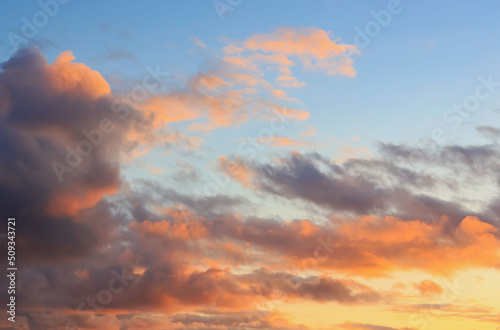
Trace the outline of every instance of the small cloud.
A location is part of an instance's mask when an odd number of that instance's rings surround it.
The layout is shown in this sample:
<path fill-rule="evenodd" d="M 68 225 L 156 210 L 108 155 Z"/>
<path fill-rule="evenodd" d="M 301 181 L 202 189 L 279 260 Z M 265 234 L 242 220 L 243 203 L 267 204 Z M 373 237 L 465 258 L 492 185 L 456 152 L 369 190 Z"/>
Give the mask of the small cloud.
<path fill-rule="evenodd" d="M 230 42 L 223 50 L 228 58 L 241 57 L 243 53 L 247 51 L 253 53 L 246 58 L 246 64 L 253 64 L 255 60 L 261 64 L 275 66 L 283 76 L 291 76 L 291 67 L 295 65 L 294 59 L 298 60 L 306 71 L 316 71 L 323 72 L 330 76 L 337 75 L 354 78 L 356 74 L 351 56 L 360 54 L 358 47 L 352 44 L 343 44 L 339 38 L 335 38 L 332 33 L 315 27 L 282 27 L 270 33 L 253 35 L 244 42 Z M 282 83 L 287 83 L 297 87 L 303 87 L 299 81 L 295 83 L 287 78 L 283 78 Z"/>
<path fill-rule="evenodd" d="M 295 77 L 287 75 L 281 75 L 283 76 L 279 76 L 276 80 L 276 82 L 279 87 L 292 88 L 298 88 L 303 87 L 307 84 L 304 82 L 299 82 Z"/>
<path fill-rule="evenodd" d="M 105 23 L 104 23 L 99 26 L 101 27 L 99 27 L 102 32 L 110 32 L 111 30 L 111 28 L 109 24 Z"/>
<path fill-rule="evenodd" d="M 152 174 L 157 175 L 165 173 L 167 170 L 162 168 L 150 165 L 149 165 L 144 168 L 147 170 Z"/>
<path fill-rule="evenodd" d="M 131 38 L 131 34 L 129 30 L 127 29 L 125 29 L 121 31 L 120 30 L 119 35 L 120 37 Z"/>
<path fill-rule="evenodd" d="M 116 33 L 119 37 L 130 38 L 131 38 L 131 34 L 129 29 L 123 29 L 119 30 L 115 29 L 108 24 L 106 23 L 104 23 L 99 26 L 99 30 L 104 33 Z"/>
<path fill-rule="evenodd" d="M 428 40 L 428 41 L 424 43 L 425 48 L 426 47 L 430 47 L 434 45 L 435 43 L 435 41 L 433 40 Z"/>
<path fill-rule="evenodd" d="M 206 46 L 206 44 L 201 41 L 201 40 L 196 37 L 191 37 L 190 40 L 197 46 L 201 48 L 205 48 Z"/>
<path fill-rule="evenodd" d="M 301 133 L 301 136 L 305 137 L 310 136 L 316 135 L 316 131 L 314 127 L 314 126 L 309 124 L 306 131 Z"/>
<path fill-rule="evenodd" d="M 58 45 L 56 44 L 51 40 L 47 38 L 35 38 L 30 40 L 29 40 L 26 45 L 28 47 L 37 47 L 41 50 L 46 50 L 50 48 L 58 48 Z"/>
<path fill-rule="evenodd" d="M 430 280 L 424 280 L 418 283 L 413 283 L 414 288 L 419 290 L 422 295 L 433 295 L 442 293 L 443 291 L 442 287 L 438 284 Z"/>
<path fill-rule="evenodd" d="M 272 96 L 278 99 L 284 100 L 287 101 L 300 103 L 301 102 L 297 99 L 293 97 L 289 97 L 287 96 L 287 92 L 282 90 L 276 89 L 275 88 L 272 92 Z"/>
<path fill-rule="evenodd" d="M 104 59 L 105 60 L 109 61 L 126 60 L 136 61 L 137 59 L 133 54 L 126 50 L 121 47 L 117 47 L 110 50 L 105 54 Z"/>
<path fill-rule="evenodd" d="M 359 158 L 366 157 L 371 155 L 371 152 L 365 147 L 359 146 L 355 146 L 350 143 L 346 143 L 342 145 L 336 150 L 336 155 L 337 153 L 338 157 L 334 159 L 331 160 L 337 163 L 341 163 L 351 158 Z"/>
<path fill-rule="evenodd" d="M 313 142 L 307 141 L 303 141 L 286 137 L 280 136 L 273 136 L 270 138 L 261 138 L 257 139 L 258 143 L 270 145 L 278 148 L 282 147 L 287 148 L 303 148 L 307 147 L 316 148 L 322 147 Z"/>

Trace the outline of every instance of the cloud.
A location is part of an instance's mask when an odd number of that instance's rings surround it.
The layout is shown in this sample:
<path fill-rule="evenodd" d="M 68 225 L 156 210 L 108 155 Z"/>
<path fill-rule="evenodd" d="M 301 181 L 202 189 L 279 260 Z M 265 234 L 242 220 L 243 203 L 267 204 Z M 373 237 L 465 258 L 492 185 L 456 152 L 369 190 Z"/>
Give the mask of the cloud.
<path fill-rule="evenodd" d="M 23 272 L 19 272 L 19 324 L 26 328 L 63 327 L 68 320 L 88 328 L 229 328 L 239 326 L 280 329 L 306 329 L 278 312 L 255 313 L 263 302 L 302 304 L 319 303 L 386 306 L 394 295 L 371 286 L 371 279 L 410 269 L 444 277 L 464 269 L 479 268 L 500 269 L 498 258 L 500 247 L 498 224 L 500 201 L 490 196 L 478 196 L 475 210 L 447 192 L 470 196 L 475 186 L 498 186 L 499 153 L 495 144 L 466 146 L 450 145 L 433 149 L 404 145 L 380 144 L 380 156 L 364 160 L 354 155 L 338 164 L 317 153 L 288 153 L 270 162 L 226 155 L 217 157 L 216 167 L 248 189 L 213 194 L 187 193 L 200 176 L 189 166 L 182 163 L 178 186 L 170 186 L 171 181 L 128 181 L 122 170 L 125 163 L 158 147 L 192 151 L 202 146 L 205 139 L 171 130 L 172 123 L 184 122 L 190 131 L 203 131 L 236 126 L 251 120 L 270 121 L 277 111 L 298 121 L 309 119 L 309 112 L 280 105 L 271 97 L 276 88 L 261 76 L 263 67 L 276 67 L 280 89 L 303 86 L 289 72 L 299 61 L 305 69 L 348 76 L 353 75 L 352 63 L 340 58 L 350 49 L 320 29 L 281 29 L 227 46 L 227 58 L 216 60 L 219 65 L 191 76 L 183 85 L 152 95 L 135 105 L 121 105 L 117 114 L 112 110 L 119 100 L 100 73 L 77 61 L 71 52 L 64 52 L 50 65 L 37 48 L 22 49 L 0 67 L 0 207 L 17 215 L 20 236 L 17 243 L 23 257 Z M 86 135 L 81 132 L 96 129 L 103 118 L 111 119 L 114 129 L 60 182 L 50 166 L 56 160 L 64 164 L 69 145 L 74 151 Z M 134 274 L 135 280 L 98 314 L 90 318 L 90 306 L 78 314 L 72 309 L 107 287 L 112 269 L 122 269 Z M 278 216 L 255 216 L 260 199 L 270 199 L 277 204 L 285 201 L 303 210 L 319 212 L 284 220 Z M 429 279 L 412 284 L 421 294 L 432 297 L 441 294 L 444 288 Z M 305 147 L 304 141 L 274 135 L 273 146 Z M 386 326 L 363 323 L 343 323 L 339 329 L 394 329 Z M 496 320 L 490 310 L 471 311 L 470 318 Z M 457 314 L 458 307 L 435 305 L 444 312 Z M 497 129 L 481 127 L 478 131 L 494 137 Z M 309 126 L 306 135 L 312 135 L 315 129 Z M 397 298 L 404 299 L 404 290 L 397 293 Z"/>
<path fill-rule="evenodd" d="M 301 133 L 301 136 L 306 137 L 308 136 L 312 136 L 316 135 L 316 131 L 314 127 L 315 126 L 309 125 L 307 126 L 307 130 Z"/>
<path fill-rule="evenodd" d="M 99 73 L 82 64 L 71 62 L 74 58 L 70 52 L 62 53 L 50 66 L 36 48 L 23 49 L 3 65 L 0 74 L 0 87 L 6 100 L 0 118 L 0 136 L 2 169 L 0 173 L 1 208 L 27 218 L 19 224 L 27 240 L 18 243 L 25 251 L 25 259 L 40 258 L 54 259 L 85 254 L 101 245 L 110 233 L 113 222 L 105 207 L 92 211 L 102 217 L 102 230 L 96 229 L 94 220 L 85 217 L 92 212 L 81 216 L 78 222 L 73 222 L 67 217 L 97 204 L 105 195 L 115 192 L 120 186 L 119 167 L 114 158 L 118 154 L 107 148 L 120 143 L 120 134 L 126 127 L 117 123 L 114 132 L 105 137 L 100 148 L 96 148 L 91 155 L 81 162 L 80 172 L 73 170 L 67 174 L 63 182 L 59 182 L 51 165 L 55 161 L 60 161 L 67 152 L 64 147 L 74 147 L 84 136 L 82 130 L 90 130 L 99 127 L 99 121 L 110 114 L 109 86 Z M 57 246 L 66 246 L 66 249 L 52 249 Z M 62 204 L 61 196 L 67 204 Z"/>
<path fill-rule="evenodd" d="M 250 53 L 249 58 L 252 62 L 265 62 L 271 64 L 279 64 L 280 71 L 289 75 L 290 68 L 295 63 L 290 59 L 296 59 L 300 62 L 306 70 L 321 71 L 329 75 L 342 75 L 354 77 L 356 73 L 352 65 L 353 61 L 346 54 L 358 54 L 357 45 L 341 44 L 339 39 L 331 39 L 331 33 L 314 27 L 303 27 L 297 28 L 287 27 L 283 27 L 269 33 L 254 35 L 243 42 L 237 43 L 233 43 L 229 46 L 225 47 L 226 54 L 233 56 L 233 59 L 240 59 L 245 52 Z"/>
<path fill-rule="evenodd" d="M 390 197 L 391 192 L 374 186 L 369 181 L 362 178 L 351 177 L 341 168 L 334 165 L 325 164 L 324 159 L 317 154 L 306 157 L 294 151 L 289 158 L 283 158 L 279 165 L 272 165 L 268 164 L 261 166 L 254 163 L 248 163 L 247 167 L 251 170 L 255 179 L 254 183 L 266 192 L 289 198 L 299 198 L 313 202 L 317 204 L 330 207 L 334 209 L 366 214 L 382 208 L 386 202 L 384 196 Z M 328 174 L 324 173 L 317 167 L 320 163 L 326 165 L 329 170 Z"/>
<path fill-rule="evenodd" d="M 150 97 L 146 102 L 138 107 L 148 116 L 155 117 L 154 126 L 161 127 L 175 122 L 190 121 L 187 131 L 209 131 L 223 127 L 238 126 L 251 120 L 269 120 L 273 118 L 275 109 L 285 114 L 290 113 L 297 115 L 292 120 L 306 120 L 310 114 L 305 111 L 292 108 L 286 108 L 270 100 L 271 94 L 269 94 L 269 98 L 255 97 L 250 94 L 245 95 L 236 90 L 262 83 L 247 75 L 241 75 L 228 69 L 209 73 L 199 73 L 190 78 L 186 86 L 172 92 Z"/>
<path fill-rule="evenodd" d="M 479 133 L 486 137 L 491 139 L 497 143 L 500 138 L 500 129 L 498 128 L 493 127 L 489 126 L 480 126 L 476 127 L 476 129 Z"/>
<path fill-rule="evenodd" d="M 306 84 L 291 76 L 290 68 L 296 64 L 289 58 L 299 57 L 307 69 L 317 69 L 324 68 L 328 74 L 353 75 L 351 61 L 345 54 L 356 46 L 340 44 L 335 40 L 331 40 L 326 32 L 315 28 L 298 29 L 290 35 L 282 29 L 268 36 L 284 37 L 286 45 L 291 44 L 290 50 L 275 48 L 268 51 L 264 49 L 260 51 L 251 46 L 248 53 L 231 41 L 229 46 L 225 47 L 225 54 L 221 57 L 217 57 L 205 65 L 204 70 L 188 78 L 185 86 L 178 86 L 168 91 L 150 97 L 138 107 L 147 115 L 155 118 L 154 126 L 158 128 L 176 122 L 189 122 L 188 131 L 209 131 L 224 127 L 238 126 L 251 120 L 269 120 L 274 114 L 274 110 L 284 108 L 278 101 L 301 103 L 282 88 L 302 87 Z M 288 107 L 287 113 L 296 113 L 295 120 L 306 120 L 309 116 L 309 112 Z M 276 70 L 281 72 L 274 84 L 266 80 L 264 72 Z M 254 44 L 253 36 L 242 44 L 247 45 Z M 197 38 L 191 38 L 197 45 L 204 46 Z"/>
<path fill-rule="evenodd" d="M 218 164 L 219 168 L 231 177 L 235 179 L 244 185 L 248 187 L 252 186 L 250 182 L 252 173 L 248 166 L 243 161 L 239 160 L 229 160 L 223 156 L 218 157 Z"/>
<path fill-rule="evenodd" d="M 487 174 L 497 170 L 500 165 L 500 152 L 496 145 L 477 145 L 471 146 L 449 145 L 439 148 L 433 144 L 428 148 L 417 147 L 406 145 L 396 145 L 388 143 L 381 143 L 380 148 L 382 154 L 392 160 L 405 160 L 410 161 L 415 164 L 422 164 L 440 167 L 464 174 L 464 170 L 472 171 L 474 174 L 481 173 Z M 483 131 L 493 132 L 491 128 Z"/>
<path fill-rule="evenodd" d="M 297 148 L 314 147 L 318 147 L 315 143 L 307 141 L 303 141 L 286 137 L 280 136 L 273 136 L 267 137 L 257 139 L 257 142 L 275 147 L 281 148 L 285 147 L 286 148 Z"/>
<path fill-rule="evenodd" d="M 374 157 L 370 159 L 352 158 L 337 164 L 317 153 L 303 154 L 293 152 L 275 162 L 263 164 L 250 159 L 240 159 L 239 163 L 244 162 L 251 179 L 250 183 L 259 190 L 277 196 L 314 204 L 323 208 L 328 208 L 334 212 L 345 214 L 372 215 L 391 215 L 404 219 L 432 220 L 447 216 L 452 220 L 449 224 L 456 224 L 468 215 L 475 215 L 491 223 L 499 210 L 497 201 L 488 199 L 479 187 L 483 184 L 494 189 L 497 183 L 497 169 L 500 163 L 498 151 L 492 146 L 472 146 L 468 147 L 448 146 L 433 151 L 414 149 L 406 145 L 394 146 L 382 145 L 380 150 L 383 158 Z M 449 196 L 453 193 L 461 190 L 465 182 L 469 183 L 466 190 L 477 192 L 478 200 L 459 202 Z M 481 211 L 467 209 L 475 204 L 484 205 Z M 420 158 L 415 160 L 413 154 Z"/>
<path fill-rule="evenodd" d="M 105 53 L 104 60 L 108 61 L 127 60 L 134 61 L 138 61 L 138 60 L 132 53 L 121 47 L 111 48 L 106 54 Z"/>
<path fill-rule="evenodd" d="M 305 86 L 307 84 L 304 82 L 299 82 L 295 77 L 283 75 L 276 78 L 276 84 L 278 87 L 291 88 L 300 88 Z"/>
<path fill-rule="evenodd" d="M 422 295 L 432 295 L 441 294 L 443 291 L 442 287 L 438 284 L 430 280 L 424 280 L 416 284 L 415 282 L 413 285 L 414 287 L 419 290 Z"/>
<path fill-rule="evenodd" d="M 19 51 L 0 68 L 0 89 L 3 100 L 0 111 L 0 160 L 3 164 L 0 173 L 0 206 L 16 215 L 27 217 L 20 225 L 27 240 L 18 243 L 25 251 L 25 260 L 69 258 L 88 254 L 111 237 L 116 220 L 111 214 L 110 205 L 105 203 L 104 199 L 120 191 L 123 186 L 120 170 L 122 161 L 142 148 L 161 143 L 186 144 L 186 139 L 179 135 L 166 131 L 156 132 L 153 127 L 154 117 L 145 117 L 144 114 L 128 105 L 121 104 L 119 99 L 111 93 L 110 86 L 98 72 L 81 63 L 74 62 L 74 55 L 69 51 L 61 53 L 50 65 L 37 48 L 27 48 Z M 105 133 L 99 131 L 103 119 L 107 119 L 113 129 Z M 59 180 L 54 169 L 55 162 L 66 167 Z M 95 224 L 100 221 L 91 217 L 97 215 L 102 218 L 100 228 Z M 190 145 L 200 143 L 193 137 L 188 139 Z M 117 104 L 119 112 L 114 111 Z"/>
<path fill-rule="evenodd" d="M 186 240 L 194 240 L 196 236 L 197 243 L 184 251 L 193 257 L 208 254 L 212 260 L 234 252 L 235 259 L 224 259 L 232 265 L 253 264 L 277 268 L 290 267 L 294 269 L 326 269 L 370 277 L 383 275 L 395 270 L 421 270 L 435 274 L 449 274 L 457 270 L 472 267 L 498 267 L 498 261 L 495 257 L 499 250 L 500 243 L 495 236 L 498 232 L 496 228 L 473 217 L 467 217 L 460 222 L 453 232 L 447 233 L 450 221 L 445 218 L 439 219 L 429 223 L 421 220 L 404 220 L 391 217 L 380 218 L 373 216 L 354 218 L 333 219 L 331 224 L 318 225 L 309 220 L 281 221 L 251 217 L 243 219 L 236 215 L 216 215 L 209 213 L 202 217 L 194 213 L 183 211 L 174 213 L 182 215 L 172 219 L 172 211 L 167 211 L 170 220 L 160 220 L 162 216 L 149 217 L 157 220 L 153 223 L 147 221 L 140 225 L 133 222 L 133 229 L 139 229 L 141 240 L 160 240 L 165 244 L 172 241 L 186 249 Z M 207 243 L 212 240 L 218 244 Z"/>
<path fill-rule="evenodd" d="M 370 151 L 367 148 L 359 146 L 354 146 L 350 143 L 346 143 L 342 145 L 336 150 L 337 155 L 339 156 L 335 159 L 335 162 L 340 163 L 344 162 L 349 159 L 358 159 L 362 157 L 364 154 L 365 158 L 367 155 L 371 155 Z"/>
<path fill-rule="evenodd" d="M 190 38 L 193 43 L 197 46 L 201 48 L 205 48 L 206 46 L 206 44 L 202 42 L 199 38 L 195 37 L 192 37 Z"/>
<path fill-rule="evenodd" d="M 96 315 L 92 317 L 89 313 L 69 314 L 62 312 L 49 312 L 31 311 L 21 317 L 22 321 L 16 320 L 20 328 L 47 328 L 55 325 L 63 328 L 69 324 L 75 325 L 80 328 L 109 329 L 115 330 L 122 329 L 175 329 L 180 330 L 229 329 L 234 330 L 247 327 L 258 329 L 297 330 L 308 330 L 309 328 L 300 324 L 294 324 L 288 320 L 286 314 L 277 312 L 265 311 L 248 311 L 220 313 L 216 311 L 207 310 L 202 312 L 192 313 L 178 313 L 172 316 L 168 316 L 144 312 L 140 313 L 123 313 L 115 315 L 111 314 Z"/>
<path fill-rule="evenodd" d="M 275 290 L 278 296 L 283 298 L 283 294 L 286 298 L 304 299 L 321 302 L 334 301 L 347 304 L 360 304 L 380 301 L 381 297 L 377 292 L 367 286 L 355 281 L 348 280 L 336 279 L 326 276 L 312 277 L 307 278 L 284 273 L 274 273 L 264 269 L 260 269 L 253 273 L 240 276 L 243 281 L 256 285 L 261 284 L 260 292 L 265 295 L 272 294 Z"/>

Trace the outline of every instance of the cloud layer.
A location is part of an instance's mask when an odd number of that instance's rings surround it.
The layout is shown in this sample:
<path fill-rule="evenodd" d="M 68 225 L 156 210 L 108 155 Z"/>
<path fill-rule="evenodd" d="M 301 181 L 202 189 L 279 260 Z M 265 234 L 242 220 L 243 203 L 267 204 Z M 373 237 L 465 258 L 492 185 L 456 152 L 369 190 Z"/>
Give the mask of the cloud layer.
<path fill-rule="evenodd" d="M 500 155 L 497 142 L 498 127 L 479 127 L 477 131 L 492 140 L 488 144 L 435 146 L 431 149 L 407 144 L 380 143 L 377 152 L 368 158 L 329 159 L 310 138 L 317 133 L 311 124 L 301 138 L 274 134 L 266 143 L 261 135 L 254 143 L 294 150 L 283 154 L 268 150 L 253 157 L 237 152 L 224 154 L 219 148 L 203 146 L 212 131 L 239 127 L 255 122 L 271 126 L 277 115 L 288 118 L 291 126 L 306 121 L 313 115 L 302 107 L 300 101 L 287 94 L 291 88 L 303 88 L 307 85 L 292 75 L 298 64 L 303 70 L 335 76 L 355 77 L 352 59 L 345 55 L 356 53 L 356 47 L 333 38 L 333 34 L 317 28 L 281 28 L 268 33 L 254 35 L 243 41 L 228 41 L 220 56 L 175 87 L 149 91 L 144 99 L 126 102 L 132 94 L 118 96 L 100 73 L 77 61 L 71 51 L 63 52 L 50 65 L 38 48 L 21 49 L 0 67 L 0 208 L 18 218 L 19 279 L 19 327 L 27 329 L 63 328 L 70 324 L 82 328 L 109 329 L 309 329 L 308 325 L 295 320 L 290 306 L 335 306 L 409 313 L 421 309 L 414 298 L 440 299 L 448 290 L 438 280 L 471 269 L 500 270 L 499 199 L 487 194 L 474 194 L 485 187 L 497 190 Z M 169 156 L 178 152 L 198 166 L 179 161 L 174 181 L 160 180 L 160 173 L 173 170 L 150 168 L 145 156 L 156 152 Z M 410 324 L 398 328 L 348 318 L 342 322 L 331 321 L 325 328 L 352 329 L 416 329 Z M 129 167 L 141 161 L 156 174 L 155 180 L 133 180 Z M 431 305 L 446 314 L 463 308 L 459 302 Z M 402 272 L 416 273 L 419 277 L 403 284 L 393 276 Z M 216 186 L 214 194 L 186 189 L 206 185 Z M 199 170 L 214 171 L 211 182 L 203 182 Z M 483 320 L 494 323 L 494 310 L 484 309 Z M 193 36 L 192 41 L 203 50 L 210 47 Z M 270 215 L 280 206 L 287 216 Z M 481 318 L 468 309 L 468 319 Z M 309 216 L 289 216 L 298 211 Z M 381 278 L 391 284 L 380 285 Z M 213 157 L 206 157 L 207 148 Z M 268 213 L 265 204 L 272 204 Z"/>

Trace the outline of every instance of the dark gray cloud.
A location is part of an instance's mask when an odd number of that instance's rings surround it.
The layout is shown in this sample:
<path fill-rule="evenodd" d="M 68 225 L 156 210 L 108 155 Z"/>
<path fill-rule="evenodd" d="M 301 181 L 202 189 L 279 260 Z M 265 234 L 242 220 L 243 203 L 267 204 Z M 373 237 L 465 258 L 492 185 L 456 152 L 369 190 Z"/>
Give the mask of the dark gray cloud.
<path fill-rule="evenodd" d="M 476 214 L 465 209 L 457 203 L 440 199 L 431 195 L 419 193 L 423 189 L 435 188 L 439 182 L 433 175 L 415 171 L 384 160 L 350 160 L 342 164 L 333 164 L 322 156 L 316 153 L 305 155 L 294 153 L 282 158 L 280 164 L 262 164 L 255 162 L 249 162 L 245 165 L 251 169 L 254 182 L 262 191 L 287 198 L 294 198 L 313 203 L 326 208 L 337 214 L 365 215 L 369 214 L 383 216 L 392 215 L 405 219 L 435 220 L 443 216 L 451 217 L 455 223 L 461 221 L 465 216 Z"/>
<path fill-rule="evenodd" d="M 495 127 L 489 126 L 480 126 L 476 127 L 476 129 L 479 133 L 486 137 L 491 139 L 492 140 L 497 144 L 500 138 L 500 129 Z"/>
<path fill-rule="evenodd" d="M 386 201 L 390 196 L 392 192 L 375 186 L 368 180 L 360 176 L 351 176 L 340 166 L 330 164 L 318 154 L 314 154 L 307 157 L 297 154 L 291 154 L 283 165 L 277 166 L 268 164 L 260 165 L 254 165 L 253 169 L 257 172 L 259 185 L 266 191 L 278 195 L 290 198 L 296 197 L 329 207 L 334 210 L 365 214 L 385 208 Z M 319 164 L 328 166 L 328 173 L 323 172 L 319 169 Z"/>

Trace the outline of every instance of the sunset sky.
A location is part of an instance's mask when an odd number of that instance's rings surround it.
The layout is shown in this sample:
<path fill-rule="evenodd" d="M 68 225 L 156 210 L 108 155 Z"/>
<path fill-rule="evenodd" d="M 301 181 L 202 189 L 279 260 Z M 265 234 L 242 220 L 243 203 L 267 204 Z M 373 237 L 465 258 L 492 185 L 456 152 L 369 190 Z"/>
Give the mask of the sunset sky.
<path fill-rule="evenodd" d="M 165 329 L 472 330 L 500 330 L 500 26 L 498 2 L 408 0 L 370 1 L 223 0 L 197 1 L 111 1 L 43 0 L 39 1 L 3 1 L 0 6 L 0 204 L 3 221 L 0 234 L 7 231 L 7 217 L 15 217 L 17 262 L 16 323 L 9 322 L 3 309 L 0 329 Z M 6 276 L 2 276 L 0 294 L 3 307 L 8 301 Z M 6 268 L 7 244 L 4 234 L 1 239 L 2 265 Z"/>

